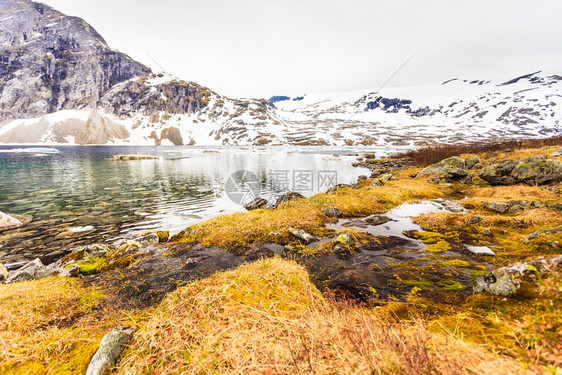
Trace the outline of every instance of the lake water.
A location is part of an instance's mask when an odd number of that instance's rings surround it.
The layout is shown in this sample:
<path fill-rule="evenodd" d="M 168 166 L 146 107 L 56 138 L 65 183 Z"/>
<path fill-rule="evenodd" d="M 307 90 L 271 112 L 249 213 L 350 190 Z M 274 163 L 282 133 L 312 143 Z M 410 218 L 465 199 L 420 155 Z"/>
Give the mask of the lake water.
<path fill-rule="evenodd" d="M 229 196 L 234 185 L 224 188 L 231 175 L 240 170 L 246 170 L 256 175 L 261 195 L 271 199 L 285 189 L 296 190 L 307 196 L 326 190 L 329 183 L 354 183 L 359 175 L 368 174 L 368 170 L 350 167 L 357 157 L 341 155 L 347 153 L 376 152 L 379 157 L 390 151 L 385 149 L 329 148 L 220 148 L 208 149 L 197 147 L 136 147 L 110 146 L 88 147 L 55 147 L 62 152 L 55 154 L 36 154 L 13 152 L 14 146 L 0 146 L 0 211 L 13 215 L 24 215 L 33 220 L 23 228 L 0 233 L 0 262 L 23 260 L 71 246 L 101 241 L 111 241 L 140 234 L 148 230 L 168 230 L 174 233 L 212 216 L 244 210 L 239 203 L 239 196 Z M 113 154 L 137 154 L 167 155 L 171 151 L 186 158 L 174 159 L 115 161 Z"/>

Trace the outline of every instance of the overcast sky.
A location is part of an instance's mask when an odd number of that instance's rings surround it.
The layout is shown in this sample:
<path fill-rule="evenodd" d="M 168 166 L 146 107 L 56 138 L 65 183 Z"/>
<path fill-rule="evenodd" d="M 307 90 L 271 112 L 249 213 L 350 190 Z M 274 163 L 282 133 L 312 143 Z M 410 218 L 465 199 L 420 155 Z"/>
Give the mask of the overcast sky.
<path fill-rule="evenodd" d="M 111 46 L 158 70 L 150 56 L 167 71 L 183 79 L 197 82 L 225 95 L 236 97 L 269 97 L 273 95 L 344 91 L 379 87 L 414 53 L 412 60 L 389 82 L 387 86 L 411 86 L 441 82 L 450 78 L 483 79 L 510 77 L 544 69 L 562 68 L 562 0 L 527 1 L 511 0 L 383 0 L 182 0 L 42 0 L 66 14 L 82 17 L 99 31 Z"/>

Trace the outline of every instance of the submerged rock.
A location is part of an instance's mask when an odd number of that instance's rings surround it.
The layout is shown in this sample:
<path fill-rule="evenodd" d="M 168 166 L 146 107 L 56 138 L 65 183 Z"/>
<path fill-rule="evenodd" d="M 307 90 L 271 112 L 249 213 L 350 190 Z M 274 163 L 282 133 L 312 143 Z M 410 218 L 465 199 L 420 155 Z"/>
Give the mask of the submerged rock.
<path fill-rule="evenodd" d="M 156 233 L 152 233 L 139 237 L 138 237 L 133 240 L 144 246 L 154 245 L 159 243 L 160 242 L 160 238 Z"/>
<path fill-rule="evenodd" d="M 562 263 L 562 256 L 557 256 L 544 259 L 538 259 L 534 261 L 518 263 L 505 267 L 499 268 L 486 275 L 479 277 L 475 282 L 473 289 L 474 293 L 480 293 L 486 291 L 495 294 L 505 296 L 513 295 L 521 289 L 525 283 L 534 282 L 538 276 L 556 268 L 559 268 Z"/>
<path fill-rule="evenodd" d="M 393 220 L 387 216 L 383 215 L 373 215 L 371 216 L 366 218 L 365 221 L 370 224 L 373 225 L 381 225 L 391 221 Z"/>
<path fill-rule="evenodd" d="M 119 357 L 126 347 L 127 343 L 131 338 L 136 330 L 136 328 L 132 327 L 118 326 L 109 333 L 104 336 L 97 351 L 92 358 L 86 372 L 86 375 L 101 375 L 110 367 L 114 365 Z"/>
<path fill-rule="evenodd" d="M 0 212 L 0 232 L 7 230 L 19 228 L 19 227 L 23 226 L 23 223 L 19 220 L 13 217 L 2 212 Z"/>

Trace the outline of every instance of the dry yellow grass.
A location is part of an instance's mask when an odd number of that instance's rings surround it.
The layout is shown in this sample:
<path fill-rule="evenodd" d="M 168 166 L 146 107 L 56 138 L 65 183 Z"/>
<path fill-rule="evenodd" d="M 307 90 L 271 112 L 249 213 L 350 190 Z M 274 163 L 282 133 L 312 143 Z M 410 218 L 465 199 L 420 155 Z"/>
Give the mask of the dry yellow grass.
<path fill-rule="evenodd" d="M 466 193 L 473 198 L 468 199 L 466 203 L 481 203 L 487 201 L 496 201 L 525 200 L 532 201 L 536 200 L 543 201 L 560 201 L 562 198 L 560 194 L 554 191 L 541 186 L 531 186 L 523 184 L 516 184 L 518 185 L 502 186 L 489 186 L 471 189 Z"/>
<path fill-rule="evenodd" d="M 101 311 L 105 298 L 99 290 L 83 287 L 80 280 L 71 278 L 49 278 L 44 280 L 4 285 L 0 285 L 0 373 L 8 374 L 73 374 L 84 373 L 91 357 L 96 350 L 102 337 L 117 324 L 127 322 L 126 311 L 118 314 L 107 311 Z"/>
<path fill-rule="evenodd" d="M 356 306 L 340 304 L 339 308 L 328 302 L 310 282 L 306 271 L 295 263 L 277 259 L 267 259 L 190 284 L 169 295 L 152 317 L 142 325 L 131 346 L 115 371 L 121 374 L 208 374 L 231 373 L 262 374 L 345 374 L 349 373 L 378 374 L 414 373 L 418 374 L 517 373 L 518 366 L 513 360 L 502 358 L 480 347 L 463 342 L 450 335 L 430 333 L 421 322 L 399 321 L 381 317 Z"/>
<path fill-rule="evenodd" d="M 343 188 L 332 194 L 321 193 L 309 198 L 285 203 L 275 210 L 263 209 L 240 213 L 219 216 L 188 228 L 188 234 L 182 237 L 179 242 L 197 241 L 206 246 L 216 246 L 232 249 L 242 249 L 255 242 L 272 242 L 287 243 L 295 240 L 287 229 L 292 227 L 302 229 L 314 235 L 326 235 L 324 224 L 331 220 L 322 213 L 321 208 L 325 206 L 330 206 L 340 209 L 346 217 L 366 216 L 371 214 L 383 212 L 400 204 L 414 200 L 435 198 L 444 196 L 444 192 L 435 186 L 423 181 L 413 179 L 408 177 L 414 170 L 398 172 L 398 180 L 388 181 L 383 187 L 374 187 L 368 186 L 369 181 L 364 182 L 364 186 L 359 189 Z"/>

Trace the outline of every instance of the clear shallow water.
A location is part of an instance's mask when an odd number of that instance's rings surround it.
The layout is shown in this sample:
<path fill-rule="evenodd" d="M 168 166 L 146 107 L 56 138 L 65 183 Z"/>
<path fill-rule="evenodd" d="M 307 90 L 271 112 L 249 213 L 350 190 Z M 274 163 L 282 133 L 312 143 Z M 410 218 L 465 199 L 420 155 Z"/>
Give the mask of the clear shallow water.
<path fill-rule="evenodd" d="M 337 172 L 337 183 L 353 183 L 360 174 L 367 174 L 368 170 L 350 167 L 355 158 L 338 154 L 374 151 L 343 148 L 308 148 L 304 149 L 286 148 L 261 149 L 217 148 L 210 150 L 194 147 L 134 147 L 112 146 L 90 147 L 54 147 L 62 152 L 55 154 L 34 154 L 9 151 L 20 147 L 0 146 L 0 211 L 10 214 L 28 216 L 33 220 L 23 228 L 0 233 L 0 261 L 15 260 L 19 257 L 29 258 L 79 244 L 129 237 L 150 230 L 160 229 L 177 232 L 204 219 L 224 213 L 243 211 L 242 207 L 229 199 L 225 191 L 225 183 L 230 175 L 239 170 L 248 170 L 256 175 L 266 195 L 272 193 L 267 184 L 272 180 L 272 172 L 283 175 L 288 171 L 289 185 L 293 184 L 294 171 L 312 171 L 314 182 L 311 189 L 300 191 L 307 197 L 327 188 L 318 184 L 318 171 Z M 114 161 L 113 154 L 165 154 L 171 151 L 190 158 L 171 160 Z M 375 151 L 380 155 L 389 151 L 381 149 Z"/>

